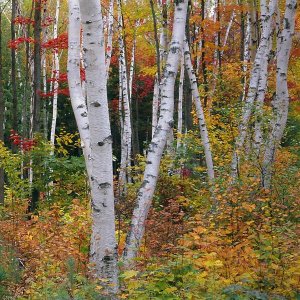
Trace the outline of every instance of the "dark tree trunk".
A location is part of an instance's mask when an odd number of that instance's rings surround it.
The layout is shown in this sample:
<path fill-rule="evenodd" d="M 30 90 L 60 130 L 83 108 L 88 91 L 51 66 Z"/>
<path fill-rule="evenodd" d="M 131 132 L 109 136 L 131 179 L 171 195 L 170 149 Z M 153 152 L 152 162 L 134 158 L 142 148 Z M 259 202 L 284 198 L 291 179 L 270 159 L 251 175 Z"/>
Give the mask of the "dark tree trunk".
<path fill-rule="evenodd" d="M 30 77 L 29 70 L 30 50 L 30 46 L 29 42 L 25 42 L 25 51 L 26 55 L 25 62 L 25 79 L 23 91 L 22 104 L 22 133 L 23 137 L 29 137 L 29 132 L 28 127 L 29 129 L 28 114 L 28 105 L 29 101 L 27 100 L 31 98 L 31 93 L 32 91 L 31 86 L 29 83 L 29 75 Z M 26 38 L 29 38 L 30 34 L 30 27 L 31 29 L 30 22 L 26 27 L 26 33 L 25 31 Z M 31 20 L 32 18 L 34 7 L 34 0 L 32 0 L 31 9 L 29 17 Z"/>
<path fill-rule="evenodd" d="M 5 103 L 3 95 L 3 89 L 2 82 L 3 78 L 2 73 L 3 72 L 2 65 L 2 11 L 0 8 L 0 141 L 4 141 L 4 119 Z M 4 205 L 4 170 L 0 168 L 0 205 Z"/>
<path fill-rule="evenodd" d="M 203 82 L 205 94 L 203 98 L 204 98 L 204 107 L 207 107 L 208 95 L 208 88 L 207 71 L 205 57 L 205 41 L 203 24 L 202 24 L 201 25 L 200 29 L 202 38 L 201 41 L 201 46 L 202 50 L 201 57 L 201 63 L 203 78 Z M 201 17 L 202 23 L 204 23 L 203 22 L 205 18 L 205 1 L 203 0 L 201 0 Z"/>
<path fill-rule="evenodd" d="M 16 67 L 16 50 L 13 46 L 11 49 L 11 74 L 12 94 L 12 128 L 17 131 L 18 131 L 18 107 L 17 88 Z M 15 33 L 15 25 L 14 21 L 16 17 L 16 0 L 12 0 L 11 3 L 12 3 L 11 20 L 11 38 L 12 42 L 16 38 Z"/>
<path fill-rule="evenodd" d="M 218 0 L 217 3 L 217 22 L 218 22 L 220 27 L 217 34 L 217 56 L 218 64 L 219 76 L 221 76 L 222 59 L 221 54 L 221 31 L 220 14 L 220 0 Z"/>
<path fill-rule="evenodd" d="M 34 23 L 35 21 L 34 30 L 34 42 L 35 40 L 34 47 L 34 81 L 33 85 L 34 91 L 33 114 L 32 133 L 36 133 L 40 131 L 40 125 L 41 95 L 40 97 L 41 89 L 41 0 L 36 0 L 34 10 Z"/>
<path fill-rule="evenodd" d="M 33 138 L 33 135 L 40 132 L 40 126 L 41 104 L 41 97 L 40 92 L 41 94 L 41 8 L 42 10 L 41 4 L 42 0 L 36 0 L 34 8 L 34 41 L 35 39 L 34 48 L 34 81 L 33 86 L 34 92 L 33 106 L 32 127 L 32 131 L 31 135 Z M 28 208 L 29 212 L 34 212 L 37 207 L 39 199 L 39 192 L 35 185 L 35 177 L 33 183 L 32 197 Z M 32 164 L 36 165 L 39 163 L 35 160 Z"/>

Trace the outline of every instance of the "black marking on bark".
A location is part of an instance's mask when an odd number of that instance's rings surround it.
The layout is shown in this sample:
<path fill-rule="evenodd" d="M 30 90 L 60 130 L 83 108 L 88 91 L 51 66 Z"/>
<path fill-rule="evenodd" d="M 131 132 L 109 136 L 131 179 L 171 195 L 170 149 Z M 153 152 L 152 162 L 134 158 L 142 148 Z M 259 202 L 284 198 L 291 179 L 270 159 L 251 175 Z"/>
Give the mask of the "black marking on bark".
<path fill-rule="evenodd" d="M 147 162 L 146 160 L 146 164 L 152 164 L 152 162 L 148 160 Z"/>
<path fill-rule="evenodd" d="M 147 177 L 149 177 L 156 178 L 157 176 L 150 174 L 148 174 Z"/>
<path fill-rule="evenodd" d="M 93 21 L 89 20 L 84 23 L 88 24 L 91 24 L 92 22 Z"/>
<path fill-rule="evenodd" d="M 93 211 L 98 213 L 102 211 L 95 205 L 95 204 L 93 200 L 91 200 L 91 204 Z"/>
<path fill-rule="evenodd" d="M 88 32 L 89 33 L 86 33 L 87 36 L 91 36 L 92 34 Z"/>
<path fill-rule="evenodd" d="M 148 180 L 144 180 L 141 185 L 141 188 L 143 188 L 150 182 Z"/>
<path fill-rule="evenodd" d="M 104 189 L 108 188 L 112 185 L 110 183 L 106 182 L 102 183 L 100 183 L 99 186 L 99 188 Z"/>
<path fill-rule="evenodd" d="M 107 207 L 108 206 L 104 203 L 102 203 L 103 207 Z"/>
<path fill-rule="evenodd" d="M 92 175 L 91 177 L 91 181 L 94 181 L 94 177 Z"/>
<path fill-rule="evenodd" d="M 97 101 L 93 102 L 91 102 L 91 106 L 98 107 L 99 107 L 102 105 Z"/>
<path fill-rule="evenodd" d="M 85 105 L 81 104 L 77 106 L 78 109 L 83 108 L 85 107 L 83 106 Z"/>
<path fill-rule="evenodd" d="M 81 114 L 82 117 L 87 117 L 87 112 L 84 112 L 82 113 Z"/>
<path fill-rule="evenodd" d="M 111 255 L 105 255 L 102 260 L 103 262 L 108 263 L 112 261 L 114 261 L 114 257 Z"/>
<path fill-rule="evenodd" d="M 113 140 L 113 138 L 111 134 L 110 136 L 109 136 L 103 139 L 105 140 L 98 142 L 99 147 L 100 146 L 104 146 L 105 144 L 106 143 L 111 144 Z"/>
<path fill-rule="evenodd" d="M 169 126 L 172 128 L 174 125 L 174 121 L 172 120 L 168 122 Z"/>
<path fill-rule="evenodd" d="M 285 18 L 284 18 L 285 22 L 285 27 L 286 29 L 290 29 L 290 24 L 289 19 Z"/>

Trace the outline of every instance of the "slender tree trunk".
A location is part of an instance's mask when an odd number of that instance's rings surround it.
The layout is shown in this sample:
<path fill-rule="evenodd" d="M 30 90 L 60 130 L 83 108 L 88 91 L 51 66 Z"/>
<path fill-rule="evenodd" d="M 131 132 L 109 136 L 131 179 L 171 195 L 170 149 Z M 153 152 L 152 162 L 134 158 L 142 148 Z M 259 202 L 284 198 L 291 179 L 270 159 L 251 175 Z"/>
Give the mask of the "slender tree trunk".
<path fill-rule="evenodd" d="M 52 146 L 52 151 L 51 153 L 53 156 L 54 152 L 55 132 L 56 131 L 57 111 L 58 90 L 59 88 L 59 72 L 60 74 L 59 57 L 58 48 L 54 48 L 54 91 L 53 100 L 52 119 L 51 128 L 50 139 L 50 143 Z M 57 40 L 58 34 L 58 24 L 59 20 L 60 4 L 60 0 L 56 0 L 56 9 L 54 26 L 53 31 L 53 38 Z"/>
<path fill-rule="evenodd" d="M 42 52 L 42 58 L 41 56 L 42 62 L 42 71 L 43 91 L 44 96 L 47 92 L 47 60 L 46 49 L 43 49 Z M 44 139 L 47 140 L 48 138 L 48 124 L 47 101 L 43 101 L 43 127 Z M 46 43 L 48 39 L 48 26 L 43 26 L 42 31 L 42 44 Z M 45 23 L 47 19 L 48 15 L 48 12 L 47 7 L 48 3 L 45 1 L 43 5 L 43 11 L 42 22 Z"/>
<path fill-rule="evenodd" d="M 270 135 L 266 147 L 263 164 L 262 177 L 262 186 L 268 189 L 271 187 L 271 182 L 274 160 L 276 151 L 281 141 L 286 125 L 288 113 L 289 101 L 289 96 L 287 82 L 287 76 L 289 57 L 292 44 L 292 38 L 294 34 L 295 22 L 295 15 L 297 4 L 297 0 L 286 0 L 286 7 L 283 22 L 283 28 L 278 37 L 277 42 L 277 54 L 276 89 L 276 96 L 274 102 L 274 110 L 275 114 L 273 122 L 271 124 L 272 126 Z"/>
<path fill-rule="evenodd" d="M 201 36 L 201 62 L 203 79 L 204 91 L 205 92 L 204 97 L 204 107 L 207 107 L 208 101 L 208 87 L 207 72 L 205 56 L 206 56 L 205 49 L 205 43 L 204 30 L 203 23 L 205 19 L 205 1 L 203 0 L 201 0 L 201 19 L 202 23 L 200 28 Z"/>
<path fill-rule="evenodd" d="M 208 176 L 210 182 L 212 182 L 214 178 L 214 170 L 212 156 L 209 139 L 206 125 L 205 118 L 201 102 L 196 79 L 195 72 L 192 65 L 188 41 L 185 38 L 184 47 L 184 55 L 186 70 L 187 70 L 194 99 L 195 103 L 197 116 L 199 123 L 200 133 L 204 149 L 206 163 Z"/>
<path fill-rule="evenodd" d="M 185 68 L 184 59 L 184 55 L 182 55 L 181 62 L 180 76 L 179 83 L 178 110 L 178 114 L 177 133 L 177 149 L 179 149 L 181 145 L 181 139 L 183 123 L 183 88 L 184 78 Z"/>
<path fill-rule="evenodd" d="M 108 18 L 107 16 L 108 22 L 107 35 L 106 57 L 106 77 L 108 81 L 109 75 L 109 71 L 112 53 L 113 40 L 114 26 L 114 14 L 113 16 L 114 10 L 114 1 L 116 0 L 110 0 L 109 5 Z"/>
<path fill-rule="evenodd" d="M 233 11 L 231 15 L 230 20 L 227 27 L 223 43 L 223 49 L 227 44 L 227 43 L 230 31 L 232 27 L 234 19 L 235 19 L 236 15 L 235 11 Z M 223 55 L 224 49 L 223 51 L 222 49 L 221 54 L 221 58 Z"/>
<path fill-rule="evenodd" d="M 12 126 L 14 130 L 18 131 L 18 108 L 17 87 L 16 66 L 16 50 L 13 46 L 11 49 L 11 74 L 12 94 Z M 14 21 L 16 17 L 16 0 L 12 0 L 11 3 L 12 3 L 11 20 L 11 40 L 15 40 L 16 36 L 15 31 L 15 25 Z"/>
<path fill-rule="evenodd" d="M 35 1 L 34 14 L 34 19 L 35 23 L 34 30 L 34 42 L 35 40 L 34 47 L 34 77 L 33 86 L 34 92 L 33 111 L 33 115 L 32 134 L 40 131 L 40 119 L 41 97 L 41 42 L 41 0 Z"/>
<path fill-rule="evenodd" d="M 88 177 L 90 180 L 92 171 L 91 168 L 91 155 L 90 142 L 89 123 L 86 103 L 81 84 L 80 67 L 80 56 L 81 48 L 80 39 L 81 41 L 80 32 L 81 28 L 79 4 L 79 0 L 69 0 L 69 8 L 68 51 L 68 62 L 67 66 L 68 78 L 68 83 L 70 94 L 71 102 L 76 121 L 80 136 L 81 144 L 85 160 Z"/>
<path fill-rule="evenodd" d="M 156 65 L 157 69 L 155 77 L 154 86 L 153 100 L 152 107 L 152 136 L 153 138 L 155 132 L 158 121 L 159 108 L 160 104 L 160 93 L 161 71 L 161 60 L 164 56 L 165 51 L 164 46 L 166 42 L 166 37 L 163 30 L 162 30 L 160 38 L 160 42 L 159 43 L 158 36 L 157 23 L 154 6 L 153 0 L 150 0 L 150 3 L 153 21 L 154 33 L 155 44 L 156 52 Z"/>
<path fill-rule="evenodd" d="M 3 92 L 3 78 L 2 57 L 2 9 L 0 6 L 0 142 L 4 142 L 4 122 L 5 102 Z M 0 205 L 4 205 L 4 171 L 1 167 L 0 170 Z"/>
<path fill-rule="evenodd" d="M 256 119 L 255 123 L 254 136 L 254 144 L 253 146 L 256 156 L 259 157 L 260 151 L 261 146 L 263 141 L 262 130 L 261 128 L 263 115 L 263 108 L 265 96 L 267 88 L 268 73 L 269 57 L 272 47 L 272 37 L 269 42 L 268 49 L 268 59 L 262 61 L 260 78 L 258 84 L 257 97 L 256 101 L 255 114 L 254 112 Z"/>
<path fill-rule="evenodd" d="M 118 288 L 117 247 L 115 235 L 115 217 L 114 204 L 113 181 L 112 146 L 112 140 L 109 115 L 107 95 L 106 74 L 105 51 L 101 6 L 98 0 L 79 0 L 80 6 L 81 20 L 83 32 L 84 56 L 86 75 L 86 82 L 89 126 L 90 136 L 92 170 L 90 180 L 91 191 L 92 219 L 93 220 L 90 253 L 90 261 L 93 265 L 93 269 L 96 277 L 105 280 L 103 284 L 107 293 L 112 295 L 116 293 Z"/>
<path fill-rule="evenodd" d="M 30 103 L 27 98 L 31 99 L 32 93 L 32 87 L 29 83 L 30 71 L 30 45 L 28 41 L 25 44 L 25 51 L 26 55 L 25 62 L 25 80 L 23 92 L 22 103 L 22 135 L 25 137 L 29 137 L 29 132 L 28 128 L 30 128 L 30 122 L 28 122 L 28 103 Z M 25 34 L 26 38 L 30 37 L 29 36 L 30 30 L 30 24 L 27 24 Z M 33 14 L 34 6 L 34 0 L 32 0 L 31 9 L 29 18 L 31 19 Z"/>
<path fill-rule="evenodd" d="M 271 36 L 272 32 L 271 27 L 273 17 L 277 4 L 277 0 L 270 0 L 269 5 L 269 11 L 268 15 L 263 15 L 262 18 L 263 26 L 263 30 L 261 38 L 259 47 L 257 51 L 250 78 L 249 89 L 243 110 L 242 114 L 242 118 L 241 122 L 239 126 L 239 133 L 235 143 L 235 148 L 231 166 L 232 170 L 232 174 L 231 175 L 234 180 L 238 174 L 238 169 L 241 151 L 244 144 L 251 115 L 254 103 L 257 93 L 259 80 L 261 75 L 262 65 L 263 62 L 268 59 L 268 55 L 269 43 Z"/>
<path fill-rule="evenodd" d="M 125 47 L 124 42 L 125 42 L 123 33 L 124 27 L 121 9 L 121 4 L 120 0 L 117 0 L 118 8 L 119 37 L 119 73 L 121 77 L 120 81 L 122 89 L 120 97 L 122 97 L 123 119 L 123 126 L 121 136 L 121 158 L 119 180 L 119 184 L 122 190 L 127 182 L 127 169 L 131 164 L 132 135 L 131 114 L 130 104 L 129 100 L 128 77 L 127 68 L 127 64 L 125 56 Z"/>
<path fill-rule="evenodd" d="M 249 64 L 251 57 L 250 58 L 250 53 L 251 33 L 251 17 L 249 12 L 248 11 L 247 18 L 246 31 L 246 35 L 244 45 L 244 56 L 243 54 L 244 61 L 242 62 L 243 80 L 242 78 L 243 89 L 242 96 L 241 98 L 243 103 L 245 101 L 247 85 L 247 78 L 248 62 Z"/>
<path fill-rule="evenodd" d="M 174 87 L 180 59 L 180 55 L 182 52 L 188 1 L 187 0 L 180 2 L 176 2 L 175 7 L 173 33 L 165 69 L 161 92 L 162 93 L 161 112 L 155 132 L 149 147 L 143 181 L 137 195 L 137 202 L 133 212 L 131 227 L 127 237 L 124 252 L 124 256 L 125 264 L 128 266 L 136 256 L 145 230 L 145 223 L 152 201 L 159 173 L 159 168 L 160 162 L 166 142 L 167 134 L 173 126 L 174 100 Z"/>
<path fill-rule="evenodd" d="M 40 132 L 40 126 L 41 104 L 41 27 L 41 8 L 42 0 L 36 0 L 35 2 L 34 11 L 35 9 L 34 16 L 35 25 L 34 28 L 34 56 L 33 85 L 33 94 L 32 111 L 31 134 L 31 138 L 35 135 L 33 134 Z M 38 188 L 34 186 L 32 190 L 32 196 L 31 201 L 28 208 L 29 212 L 33 212 L 36 210 L 39 199 L 39 193 Z M 31 183 L 34 181 L 34 176 L 32 168 L 30 166 L 30 175 L 29 175 Z M 38 163 L 36 161 L 34 162 L 30 161 L 30 165 Z"/>

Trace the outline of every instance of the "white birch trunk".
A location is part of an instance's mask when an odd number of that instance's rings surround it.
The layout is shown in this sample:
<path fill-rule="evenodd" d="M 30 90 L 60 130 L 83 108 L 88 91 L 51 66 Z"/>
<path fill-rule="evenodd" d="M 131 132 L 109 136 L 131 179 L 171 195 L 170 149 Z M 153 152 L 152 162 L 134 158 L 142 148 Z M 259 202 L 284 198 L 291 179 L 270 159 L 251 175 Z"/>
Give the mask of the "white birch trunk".
<path fill-rule="evenodd" d="M 285 13 L 283 21 L 283 28 L 278 37 L 277 42 L 277 61 L 276 84 L 276 96 L 274 102 L 274 107 L 275 115 L 272 123 L 272 127 L 268 142 L 266 146 L 264 157 L 262 175 L 262 186 L 268 189 L 271 187 L 272 168 L 275 157 L 275 153 L 282 139 L 287 120 L 289 103 L 289 96 L 287 82 L 287 76 L 289 57 L 292 44 L 292 38 L 294 34 L 295 20 L 295 16 L 297 1 L 295 0 L 287 0 Z"/>
<path fill-rule="evenodd" d="M 112 53 L 113 36 L 114 28 L 114 14 L 113 16 L 114 10 L 114 0 L 110 0 L 109 5 L 108 18 L 107 16 L 108 21 L 107 36 L 106 55 L 106 77 L 108 81 L 109 75 L 109 71 Z"/>
<path fill-rule="evenodd" d="M 181 66 L 179 84 L 179 89 L 178 108 L 178 114 L 177 133 L 177 150 L 179 149 L 181 145 L 181 141 L 183 122 L 183 88 L 184 78 L 185 68 L 184 59 L 184 55 L 182 55 L 181 62 Z"/>
<path fill-rule="evenodd" d="M 250 56 L 250 52 L 251 34 L 251 15 L 248 11 L 247 17 L 246 34 L 246 36 L 244 44 L 244 57 L 243 68 L 244 76 L 243 89 L 242 102 L 244 102 L 246 97 L 247 80 L 247 76 L 246 73 L 248 69 L 248 63 L 249 63 L 251 58 Z"/>
<path fill-rule="evenodd" d="M 206 125 L 205 118 L 198 89 L 195 73 L 192 66 L 190 52 L 188 42 L 185 38 L 184 47 L 184 52 L 185 64 L 187 72 L 189 77 L 192 93 L 195 103 L 197 116 L 199 123 L 199 128 L 204 150 L 207 169 L 208 177 L 209 181 L 212 182 L 214 178 L 214 171 L 212 155 L 210 145 L 208 133 Z"/>
<path fill-rule="evenodd" d="M 244 144 L 247 133 L 248 126 L 257 92 L 257 90 L 261 72 L 261 65 L 263 61 L 268 59 L 268 53 L 269 43 L 271 36 L 272 31 L 271 26 L 273 17 L 277 4 L 277 0 L 270 0 L 269 5 L 269 13 L 262 16 L 262 25 L 263 29 L 258 50 L 257 51 L 252 70 L 250 78 L 249 89 L 245 102 L 242 114 L 242 118 L 241 122 L 239 126 L 239 133 L 236 139 L 234 152 L 232 161 L 231 166 L 232 171 L 231 176 L 234 180 L 237 176 L 240 157 L 240 153 Z"/>
<path fill-rule="evenodd" d="M 58 48 L 55 48 L 54 51 L 54 79 L 55 77 L 54 86 L 53 104 L 52 119 L 51 129 L 50 138 L 50 143 L 52 146 L 51 155 L 55 154 L 54 153 L 54 149 L 55 133 L 56 129 L 57 111 L 58 90 L 59 86 L 59 71 L 60 73 L 59 66 L 59 61 Z M 59 20 L 60 4 L 60 0 L 56 0 L 56 9 L 54 26 L 53 37 L 55 39 L 57 39 L 58 35 L 58 24 Z"/>
<path fill-rule="evenodd" d="M 227 44 L 227 43 L 230 31 L 233 24 L 233 22 L 235 18 L 236 14 L 234 10 L 233 11 L 231 15 L 230 20 L 227 27 L 223 43 L 223 49 Z M 221 57 L 223 54 L 224 50 L 221 51 Z"/>
<path fill-rule="evenodd" d="M 157 126 L 158 120 L 159 102 L 159 88 L 158 75 L 156 75 L 154 85 L 153 99 L 152 108 L 152 139 L 153 137 Z"/>
<path fill-rule="evenodd" d="M 105 50 L 102 14 L 99 0 L 79 0 L 82 26 L 83 32 L 84 56 L 86 75 L 86 82 L 91 153 L 92 173 L 90 179 L 91 195 L 92 217 L 92 232 L 90 250 L 90 262 L 97 278 L 106 280 L 103 284 L 110 295 L 118 291 L 117 247 L 115 233 L 115 223 L 114 200 L 113 185 L 112 144 L 107 95 L 105 54 Z"/>
<path fill-rule="evenodd" d="M 129 74 L 129 102 L 132 103 L 132 92 L 133 82 L 134 74 L 135 58 L 136 40 L 136 36 L 134 35 L 133 43 L 132 48 L 131 58 Z M 137 27 L 137 24 L 136 25 Z"/>
<path fill-rule="evenodd" d="M 124 252 L 124 256 L 125 264 L 128 266 L 136 256 L 145 230 L 145 223 L 152 201 L 159 173 L 160 162 L 166 142 L 167 134 L 173 126 L 174 100 L 174 89 L 177 72 L 182 50 L 185 28 L 188 1 L 184 0 L 175 4 L 175 8 L 173 30 L 172 38 L 168 55 L 166 66 L 164 70 L 164 76 L 161 92 L 162 97 L 160 115 L 157 126 L 148 151 L 143 181 L 137 195 L 137 202 L 133 212 L 130 230 L 127 237 Z"/>
<path fill-rule="evenodd" d="M 121 4 L 120 0 L 118 0 L 117 3 L 118 7 L 119 41 L 119 64 L 121 80 L 122 92 L 122 101 L 123 115 L 124 117 L 123 122 L 123 126 L 121 142 L 121 158 L 119 180 L 119 184 L 123 190 L 124 185 L 127 181 L 126 174 L 127 176 L 127 167 L 129 167 L 131 163 L 132 134 L 131 117 L 130 105 L 129 100 L 128 77 L 125 56 L 125 49 L 123 31 L 123 21 L 121 11 Z"/>
<path fill-rule="evenodd" d="M 91 161 L 90 156 L 91 156 L 89 127 L 89 123 L 86 103 L 84 94 L 81 86 L 80 65 L 80 59 L 81 46 L 80 41 L 81 39 L 80 34 L 81 24 L 80 20 L 79 1 L 77 0 L 69 0 L 69 8 L 68 49 L 68 61 L 67 65 L 68 79 L 68 83 L 70 94 L 70 98 L 78 129 L 80 135 L 81 145 L 83 152 L 85 160 L 88 177 L 90 180 L 91 172 Z"/>
<path fill-rule="evenodd" d="M 272 47 L 272 37 L 269 42 L 268 53 L 268 59 L 263 61 L 261 65 L 261 72 L 259 81 L 258 85 L 255 112 L 256 119 L 254 133 L 254 144 L 253 146 L 255 154 L 259 157 L 260 150 L 263 140 L 261 125 L 262 125 L 263 112 L 263 108 L 265 96 L 267 88 L 268 72 L 268 63 L 269 57 Z"/>

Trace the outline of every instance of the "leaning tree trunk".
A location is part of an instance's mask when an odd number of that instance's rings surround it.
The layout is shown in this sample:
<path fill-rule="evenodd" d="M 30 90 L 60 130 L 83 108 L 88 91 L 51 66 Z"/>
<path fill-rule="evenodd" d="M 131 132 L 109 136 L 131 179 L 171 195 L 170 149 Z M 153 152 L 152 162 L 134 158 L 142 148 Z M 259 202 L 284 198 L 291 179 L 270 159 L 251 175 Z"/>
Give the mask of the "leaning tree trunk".
<path fill-rule="evenodd" d="M 177 132 L 177 147 L 176 145 L 177 150 L 180 148 L 181 144 L 182 137 L 183 119 L 183 88 L 184 78 L 185 68 L 184 59 L 184 55 L 182 55 L 181 60 L 181 65 L 179 82 L 179 86 L 178 105 L 178 113 Z"/>
<path fill-rule="evenodd" d="M 90 250 L 90 261 L 96 277 L 100 279 L 104 279 L 103 284 L 107 293 L 112 294 L 116 293 L 118 289 L 117 245 L 115 235 L 115 217 L 114 204 L 113 181 L 112 146 L 112 140 L 107 95 L 105 54 L 102 13 L 99 0 L 79 0 L 80 6 L 81 20 L 83 32 L 83 43 L 86 78 L 86 83 L 90 137 L 92 169 L 90 179 L 92 214 L 92 232 Z"/>
<path fill-rule="evenodd" d="M 276 94 L 274 102 L 275 117 L 273 121 L 270 135 L 266 147 L 263 164 L 262 175 L 262 186 L 268 189 L 271 187 L 272 169 L 275 157 L 275 154 L 283 135 L 287 120 L 289 103 L 289 96 L 287 82 L 287 76 L 289 57 L 292 44 L 292 38 L 294 34 L 295 20 L 295 15 L 297 4 L 297 0 L 286 0 L 286 8 L 283 23 L 283 28 L 278 37 L 277 42 L 277 60 L 276 83 Z"/>
<path fill-rule="evenodd" d="M 134 209 L 131 223 L 131 227 L 127 237 L 124 252 L 124 259 L 127 266 L 136 257 L 145 229 L 145 222 L 150 208 L 158 177 L 160 163 L 164 148 L 166 144 L 167 134 L 173 126 L 174 100 L 174 87 L 180 59 L 182 52 L 188 1 L 186 0 L 180 2 L 176 2 L 175 7 L 173 30 L 172 39 L 170 43 L 170 48 L 168 54 L 167 62 L 164 71 L 163 81 L 161 85 L 161 102 L 160 115 L 156 129 L 149 147 L 143 181 L 138 192 L 137 201 L 136 205 Z"/>
<path fill-rule="evenodd" d="M 263 62 L 268 59 L 269 54 L 267 50 L 269 49 L 269 43 L 271 38 L 272 30 L 271 26 L 274 14 L 276 10 L 277 0 L 270 0 L 269 5 L 269 13 L 264 11 L 262 17 L 262 28 L 263 26 L 259 47 L 257 51 L 250 78 L 249 89 L 245 102 L 242 114 L 242 118 L 241 122 L 239 126 L 239 133 L 236 139 L 234 152 L 231 165 L 232 172 L 231 176 L 233 180 L 237 177 L 240 158 L 240 153 L 244 144 L 248 129 L 250 119 L 257 94 L 258 88 L 259 80 L 261 76 L 262 66 Z"/>
<path fill-rule="evenodd" d="M 208 133 L 206 125 L 205 118 L 201 102 L 196 79 L 195 72 L 193 69 L 189 47 L 187 39 L 185 39 L 184 46 L 184 52 L 185 64 L 186 68 L 189 78 L 192 92 L 195 102 L 197 116 L 199 123 L 200 133 L 203 145 L 209 181 L 212 182 L 214 178 L 214 171 L 213 162 Z"/>

